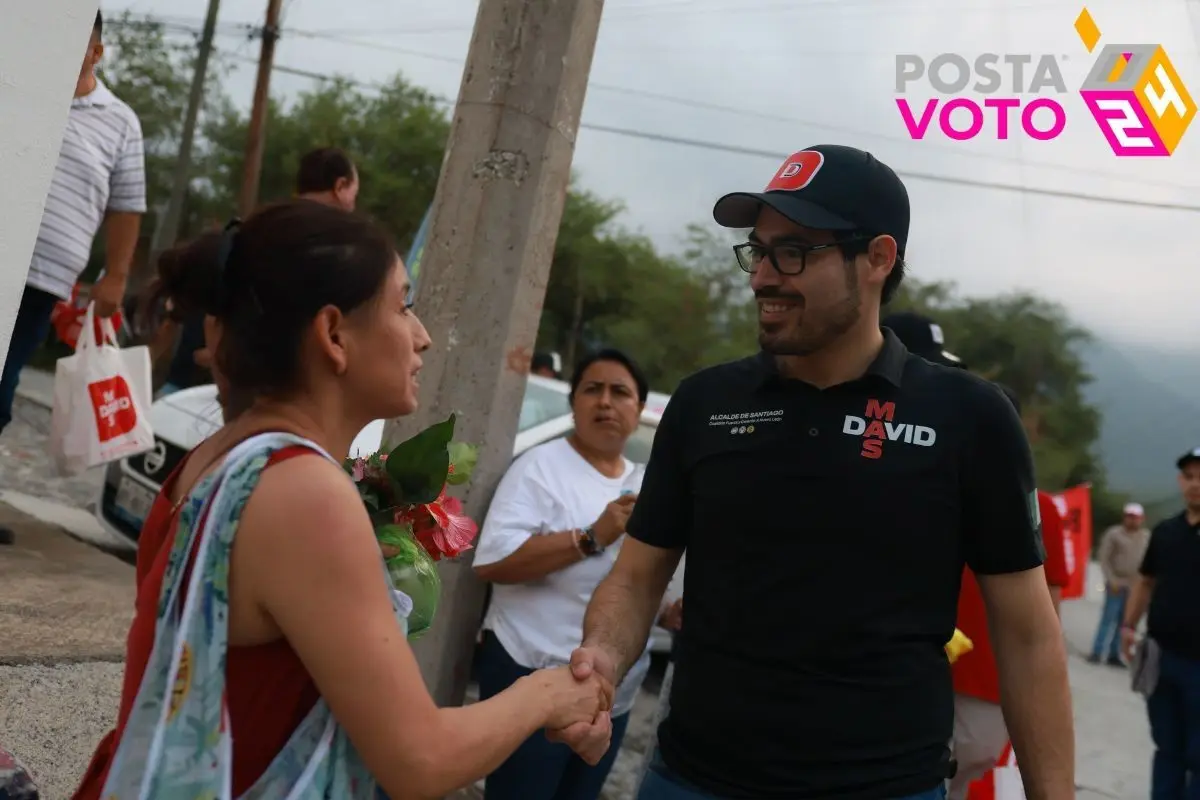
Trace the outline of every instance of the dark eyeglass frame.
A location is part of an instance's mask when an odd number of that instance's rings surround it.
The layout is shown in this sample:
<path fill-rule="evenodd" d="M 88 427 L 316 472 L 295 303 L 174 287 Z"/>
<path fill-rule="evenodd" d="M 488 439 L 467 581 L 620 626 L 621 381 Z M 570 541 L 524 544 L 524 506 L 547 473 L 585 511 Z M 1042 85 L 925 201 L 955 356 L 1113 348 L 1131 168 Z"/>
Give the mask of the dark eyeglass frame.
<path fill-rule="evenodd" d="M 849 244 L 870 241 L 876 237 L 863 234 L 859 234 L 828 243 L 811 245 L 798 242 L 786 241 L 770 245 L 759 242 L 749 241 L 734 246 L 735 259 L 742 271 L 754 275 L 762 258 L 753 258 L 753 251 L 759 249 L 779 275 L 792 276 L 802 274 L 806 269 L 808 256 L 812 253 L 840 247 Z M 776 255 L 776 249 L 787 248 L 798 251 L 800 256 L 800 268 L 786 270 L 782 268 Z"/>

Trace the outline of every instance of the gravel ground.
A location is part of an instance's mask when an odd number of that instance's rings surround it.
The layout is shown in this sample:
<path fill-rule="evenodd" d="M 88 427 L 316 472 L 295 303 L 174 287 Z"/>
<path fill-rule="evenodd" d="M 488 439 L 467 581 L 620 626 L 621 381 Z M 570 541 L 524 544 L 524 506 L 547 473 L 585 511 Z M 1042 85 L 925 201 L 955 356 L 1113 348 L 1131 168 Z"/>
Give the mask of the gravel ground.
<path fill-rule="evenodd" d="M 75 789 L 98 743 L 114 724 L 123 673 L 123 663 L 94 663 L 0 667 L 0 740 L 8 750 L 17 754 L 32 772 L 45 800 L 66 800 Z M 630 800 L 642 752 L 651 737 L 650 724 L 658 698 L 651 692 L 642 692 L 622 750 L 602 796 L 603 800 Z M 479 786 L 458 793 L 457 800 L 482 797 Z"/>
<path fill-rule="evenodd" d="M 0 435 L 0 489 L 7 490 L 42 498 L 77 508 L 85 508 L 96 500 L 103 478 L 103 470 L 96 469 L 74 478 L 61 478 L 56 473 L 47 450 L 47 440 L 50 424 L 50 410 L 19 397 L 14 404 L 13 420 Z"/>
<path fill-rule="evenodd" d="M 19 757 L 32 772 L 44 800 L 63 800 L 70 797 L 86 768 L 98 742 L 114 723 L 123 672 L 123 663 L 94 663 L 0 667 L 0 742 Z"/>

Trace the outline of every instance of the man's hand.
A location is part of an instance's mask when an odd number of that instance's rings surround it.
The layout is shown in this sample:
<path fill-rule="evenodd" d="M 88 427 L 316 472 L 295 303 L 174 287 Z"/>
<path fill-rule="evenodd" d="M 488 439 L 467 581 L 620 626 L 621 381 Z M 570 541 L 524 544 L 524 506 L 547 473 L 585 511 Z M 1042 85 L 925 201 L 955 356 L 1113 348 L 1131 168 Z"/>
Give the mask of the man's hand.
<path fill-rule="evenodd" d="M 1138 636 L 1136 630 L 1123 624 L 1120 629 L 1121 652 L 1126 662 L 1131 663 L 1133 662 L 1138 641 Z"/>
<path fill-rule="evenodd" d="M 599 713 L 592 723 L 580 722 L 563 729 L 554 731 L 548 730 L 546 734 L 549 740 L 566 744 L 583 760 L 591 766 L 597 765 L 607 752 L 611 744 L 612 730 L 611 712 L 605 711 Z"/>
<path fill-rule="evenodd" d="M 578 723 L 557 731 L 547 731 L 547 738 L 567 744 L 588 764 L 594 766 L 603 758 L 611 743 L 612 725 L 610 712 L 601 712 L 592 723 Z M 580 681 L 586 680 L 595 674 L 609 682 L 615 688 L 617 683 L 615 679 L 616 667 L 614 658 L 602 649 L 592 646 L 581 646 L 572 653 L 570 664 L 573 676 Z"/>
<path fill-rule="evenodd" d="M 126 278 L 112 273 L 106 273 L 91 287 L 89 298 L 95 305 L 96 314 L 102 318 L 109 318 L 121 309 L 125 298 L 126 288 Z"/>
<path fill-rule="evenodd" d="M 570 661 L 571 670 L 576 679 L 582 681 L 590 677 L 594 672 L 616 686 L 616 668 L 615 659 L 606 651 L 598 647 L 583 644 L 573 652 Z"/>

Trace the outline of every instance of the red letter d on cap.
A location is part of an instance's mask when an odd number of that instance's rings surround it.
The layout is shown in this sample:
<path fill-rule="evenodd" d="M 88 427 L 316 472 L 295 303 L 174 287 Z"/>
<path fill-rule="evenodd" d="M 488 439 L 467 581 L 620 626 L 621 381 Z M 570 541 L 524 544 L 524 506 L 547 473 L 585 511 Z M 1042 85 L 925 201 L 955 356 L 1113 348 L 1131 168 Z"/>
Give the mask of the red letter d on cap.
<path fill-rule="evenodd" d="M 816 151 L 800 151 L 789 157 L 780 168 L 764 191 L 795 191 L 805 188 L 816 176 L 823 164 L 824 155 Z"/>

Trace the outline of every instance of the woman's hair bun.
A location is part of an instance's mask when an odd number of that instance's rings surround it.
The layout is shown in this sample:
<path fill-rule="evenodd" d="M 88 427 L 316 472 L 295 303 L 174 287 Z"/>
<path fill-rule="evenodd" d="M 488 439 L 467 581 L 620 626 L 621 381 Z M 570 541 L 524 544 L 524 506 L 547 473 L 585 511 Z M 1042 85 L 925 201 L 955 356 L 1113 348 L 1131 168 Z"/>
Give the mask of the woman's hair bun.
<path fill-rule="evenodd" d="M 217 255 L 221 234 L 217 230 L 204 234 L 190 242 L 171 248 L 158 257 L 159 295 L 170 300 L 177 318 L 185 318 L 214 312 L 217 305 L 217 288 L 220 282 L 218 272 Z"/>

